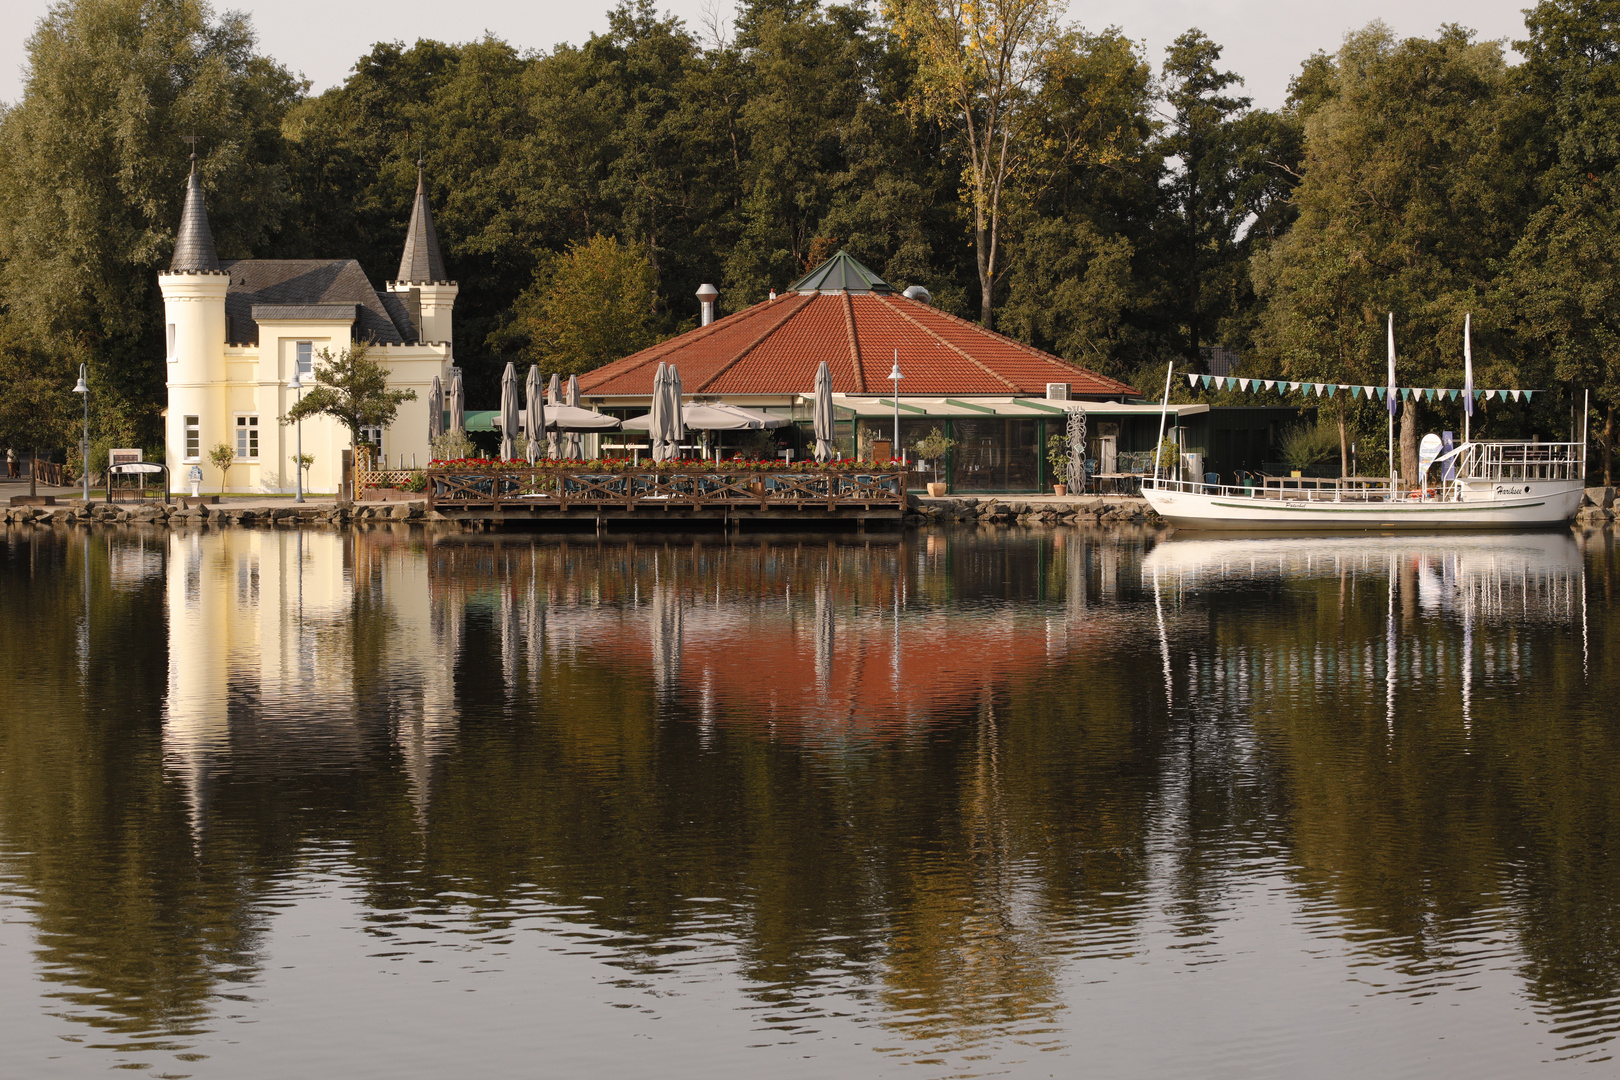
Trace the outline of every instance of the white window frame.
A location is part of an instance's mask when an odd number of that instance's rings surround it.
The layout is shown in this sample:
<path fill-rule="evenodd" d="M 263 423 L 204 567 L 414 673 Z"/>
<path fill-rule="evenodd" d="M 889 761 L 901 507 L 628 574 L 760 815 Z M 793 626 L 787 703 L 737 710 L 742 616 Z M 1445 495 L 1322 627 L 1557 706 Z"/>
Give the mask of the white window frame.
<path fill-rule="evenodd" d="M 314 341 L 295 341 L 294 346 L 294 367 L 301 381 L 305 381 L 313 376 L 314 350 Z"/>
<path fill-rule="evenodd" d="M 384 428 L 380 426 L 360 426 L 359 431 L 359 442 L 367 442 L 376 446 L 381 452 Z"/>
<path fill-rule="evenodd" d="M 200 462 L 201 432 L 200 415 L 183 415 L 183 462 Z"/>
<path fill-rule="evenodd" d="M 236 461 L 258 461 L 260 457 L 260 441 L 259 416 L 255 414 L 236 414 L 234 426 L 236 445 Z"/>

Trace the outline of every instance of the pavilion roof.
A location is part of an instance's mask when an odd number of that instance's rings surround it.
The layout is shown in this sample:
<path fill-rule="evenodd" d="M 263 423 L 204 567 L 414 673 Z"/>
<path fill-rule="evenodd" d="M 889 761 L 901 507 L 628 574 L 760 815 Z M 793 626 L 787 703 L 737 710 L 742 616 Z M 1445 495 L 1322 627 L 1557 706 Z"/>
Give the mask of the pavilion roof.
<path fill-rule="evenodd" d="M 891 392 L 890 365 L 897 362 L 903 377 L 901 395 L 1045 395 L 1048 383 L 1069 383 L 1071 397 L 1096 399 L 1138 395 L 1136 389 L 917 301 L 867 283 L 864 289 L 838 286 L 837 281 L 855 285 L 854 267 L 875 278 L 842 252 L 796 283 L 792 290 L 579 376 L 580 393 L 594 397 L 648 397 L 659 362 L 677 365 L 684 395 L 772 395 L 812 393 L 817 368 L 824 359 L 830 366 L 835 394 L 881 394 Z"/>

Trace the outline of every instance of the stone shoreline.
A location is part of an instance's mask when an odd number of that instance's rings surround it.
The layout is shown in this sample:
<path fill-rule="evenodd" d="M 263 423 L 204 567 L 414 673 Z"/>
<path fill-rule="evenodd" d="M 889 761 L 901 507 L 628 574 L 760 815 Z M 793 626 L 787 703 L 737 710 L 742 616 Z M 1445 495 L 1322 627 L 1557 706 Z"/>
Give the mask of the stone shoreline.
<path fill-rule="evenodd" d="M 478 530 L 503 520 L 498 514 L 485 518 L 452 518 L 427 508 L 425 500 L 294 506 L 200 505 L 69 503 L 52 506 L 20 506 L 3 508 L 4 524 L 94 524 L 139 523 L 176 526 L 201 525 L 271 527 L 319 526 L 371 522 L 459 522 L 465 529 Z M 1143 524 L 1156 529 L 1171 527 L 1139 496 L 1086 496 L 1061 498 L 1053 496 L 908 497 L 905 525 L 956 522 L 988 524 Z M 1571 525 L 1582 529 L 1608 526 L 1616 517 L 1614 489 L 1591 489 Z"/>
<path fill-rule="evenodd" d="M 346 504 L 262 506 L 215 505 L 186 506 L 155 503 L 127 504 L 79 503 L 51 506 L 21 506 L 4 508 L 5 523 L 63 524 L 132 523 L 179 525 L 200 524 L 297 527 L 302 525 L 345 524 L 357 521 L 401 521 L 450 520 L 443 515 L 427 511 L 424 501 Z"/>
<path fill-rule="evenodd" d="M 1019 497 L 1013 496 L 986 496 L 980 497 L 909 498 L 905 523 L 958 522 L 1047 524 L 1099 523 L 1136 523 L 1170 527 L 1140 496 Z"/>

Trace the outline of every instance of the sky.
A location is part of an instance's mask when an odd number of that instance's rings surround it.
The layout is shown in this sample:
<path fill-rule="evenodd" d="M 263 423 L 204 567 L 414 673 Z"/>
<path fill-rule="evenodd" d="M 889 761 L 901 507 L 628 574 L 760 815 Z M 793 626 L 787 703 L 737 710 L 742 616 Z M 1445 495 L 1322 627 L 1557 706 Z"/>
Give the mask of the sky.
<path fill-rule="evenodd" d="M 1302 3 L 1298 0 L 1071 0 L 1069 18 L 1093 30 L 1116 24 L 1132 39 L 1145 43 L 1154 65 L 1162 63 L 1164 49 L 1181 31 L 1197 26 L 1224 48 L 1223 65 L 1246 79 L 1246 91 L 1258 107 L 1275 108 L 1283 103 L 1291 76 L 1311 52 L 1336 50 L 1345 33 L 1380 18 L 1400 36 L 1432 36 L 1442 23 L 1458 22 L 1477 30 L 1481 39 L 1514 40 L 1523 36 L 1523 10 L 1532 0 L 1342 0 L 1336 3 Z M 394 0 L 390 3 L 333 3 L 329 0 L 223 0 L 215 8 L 246 10 L 252 17 L 264 51 L 310 80 L 316 93 L 341 82 L 356 59 L 379 39 L 465 41 L 490 33 L 522 49 L 547 50 L 559 42 L 579 43 L 605 28 L 613 0 L 535 3 L 531 0 Z M 0 100 L 15 102 L 22 94 L 27 39 L 50 4 L 45 0 L 9 0 L 0 6 Z M 664 0 L 658 6 L 700 31 L 706 10 L 718 7 L 729 24 L 732 5 L 728 0 Z"/>

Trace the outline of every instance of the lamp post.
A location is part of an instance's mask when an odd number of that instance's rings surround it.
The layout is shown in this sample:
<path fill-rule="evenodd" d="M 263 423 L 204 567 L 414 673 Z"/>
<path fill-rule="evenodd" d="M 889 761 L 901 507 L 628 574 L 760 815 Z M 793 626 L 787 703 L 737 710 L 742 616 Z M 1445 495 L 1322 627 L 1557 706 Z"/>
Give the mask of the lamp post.
<path fill-rule="evenodd" d="M 295 422 L 296 434 L 296 447 L 294 460 L 295 466 L 295 503 L 302 504 L 305 500 L 302 483 L 303 467 L 301 444 L 301 418 Z M 297 392 L 300 403 L 303 386 L 300 371 L 295 358 L 295 368 L 293 377 L 286 386 L 288 390 Z"/>
<path fill-rule="evenodd" d="M 88 457 L 89 451 L 88 404 L 89 388 L 86 381 L 87 364 L 81 363 L 78 381 L 72 392 L 83 395 L 84 406 L 83 435 L 81 445 L 81 468 L 83 483 L 84 500 L 87 506 L 90 498 L 89 466 Z"/>
<path fill-rule="evenodd" d="M 904 464 L 904 453 L 900 440 L 900 408 L 898 398 L 899 381 L 905 378 L 898 367 L 898 352 L 895 348 L 892 369 L 888 377 L 893 384 L 894 414 L 894 437 L 892 459 L 897 455 Z"/>

